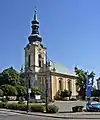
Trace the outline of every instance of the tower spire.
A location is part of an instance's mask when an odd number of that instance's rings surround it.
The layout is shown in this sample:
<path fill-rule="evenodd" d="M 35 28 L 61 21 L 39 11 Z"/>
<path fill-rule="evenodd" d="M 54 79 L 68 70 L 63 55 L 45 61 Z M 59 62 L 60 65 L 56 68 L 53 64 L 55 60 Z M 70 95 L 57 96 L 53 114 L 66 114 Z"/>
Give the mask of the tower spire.
<path fill-rule="evenodd" d="M 36 8 L 35 6 L 34 13 L 34 20 L 33 18 L 31 29 L 32 27 L 32 32 L 30 36 L 28 37 L 29 41 L 29 43 L 33 43 L 33 42 L 37 41 L 41 42 L 42 40 L 42 38 L 39 34 L 39 22 L 37 18 L 37 13 Z"/>
<path fill-rule="evenodd" d="M 35 5 L 34 14 L 34 20 L 37 20 L 37 14 L 36 7 Z"/>

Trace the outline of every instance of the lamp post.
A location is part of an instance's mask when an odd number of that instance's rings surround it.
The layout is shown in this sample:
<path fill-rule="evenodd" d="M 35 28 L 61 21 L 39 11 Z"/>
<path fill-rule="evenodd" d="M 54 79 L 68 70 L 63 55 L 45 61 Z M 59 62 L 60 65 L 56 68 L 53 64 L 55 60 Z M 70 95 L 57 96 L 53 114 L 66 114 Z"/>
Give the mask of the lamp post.
<path fill-rule="evenodd" d="M 28 68 L 26 68 L 25 71 L 25 76 L 28 81 L 27 94 L 27 114 L 30 110 L 29 105 L 30 96 L 31 90 L 30 78 L 30 74 L 32 74 L 32 70 L 31 70 Z"/>

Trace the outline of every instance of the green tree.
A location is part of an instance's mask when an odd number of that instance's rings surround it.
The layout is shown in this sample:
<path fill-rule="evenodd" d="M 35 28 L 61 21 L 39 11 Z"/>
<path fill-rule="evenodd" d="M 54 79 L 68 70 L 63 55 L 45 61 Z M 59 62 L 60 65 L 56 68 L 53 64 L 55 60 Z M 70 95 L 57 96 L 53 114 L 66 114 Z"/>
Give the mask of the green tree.
<path fill-rule="evenodd" d="M 25 80 L 25 73 L 23 72 L 24 73 L 20 73 L 20 85 L 22 86 L 26 86 L 25 82 L 24 78 Z"/>
<path fill-rule="evenodd" d="M 81 95 L 84 100 L 85 98 L 86 86 L 86 82 L 89 76 L 90 77 L 94 77 L 95 75 L 95 73 L 93 72 L 89 73 L 83 70 L 76 67 L 75 66 L 75 70 L 77 77 L 76 85 L 77 87 L 77 91 L 79 94 L 80 97 Z"/>
<path fill-rule="evenodd" d="M 0 97 L 3 97 L 4 93 L 2 89 L 0 89 Z"/>
<path fill-rule="evenodd" d="M 11 85 L 5 84 L 3 85 L 1 85 L 1 89 L 3 90 L 5 96 L 16 96 L 17 95 L 17 91 L 15 87 Z"/>
<path fill-rule="evenodd" d="M 20 85 L 22 86 L 26 86 L 25 82 L 24 78 L 25 80 L 25 72 L 23 66 L 21 66 L 20 73 L 19 72 L 20 78 Z"/>
<path fill-rule="evenodd" d="M 38 95 L 41 95 L 41 91 L 37 88 L 32 88 L 32 94 L 31 92 L 32 96 Z"/>
<path fill-rule="evenodd" d="M 4 72 L 0 73 L 0 85 L 7 84 L 13 85 L 20 84 L 20 76 L 18 72 L 14 69 L 12 68 L 14 67 L 9 67 L 11 68 L 8 68 L 2 71 Z"/>
<path fill-rule="evenodd" d="M 25 86 L 17 85 L 15 86 L 18 93 L 18 96 L 26 96 L 27 94 L 27 88 Z"/>

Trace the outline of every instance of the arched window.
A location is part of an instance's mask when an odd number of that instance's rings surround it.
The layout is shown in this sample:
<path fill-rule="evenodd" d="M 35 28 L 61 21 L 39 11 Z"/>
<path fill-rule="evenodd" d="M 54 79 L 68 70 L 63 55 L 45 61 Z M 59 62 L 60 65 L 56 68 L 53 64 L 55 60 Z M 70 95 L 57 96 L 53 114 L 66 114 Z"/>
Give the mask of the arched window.
<path fill-rule="evenodd" d="M 38 56 L 38 63 L 39 67 L 42 67 L 42 58 L 40 54 Z"/>
<path fill-rule="evenodd" d="M 63 81 L 60 77 L 59 82 L 59 90 L 63 90 Z"/>
<path fill-rule="evenodd" d="M 71 80 L 68 80 L 68 90 L 71 91 L 73 89 L 71 88 L 72 86 Z"/>
<path fill-rule="evenodd" d="M 29 53 L 28 58 L 28 67 L 30 67 L 31 59 L 31 55 Z"/>

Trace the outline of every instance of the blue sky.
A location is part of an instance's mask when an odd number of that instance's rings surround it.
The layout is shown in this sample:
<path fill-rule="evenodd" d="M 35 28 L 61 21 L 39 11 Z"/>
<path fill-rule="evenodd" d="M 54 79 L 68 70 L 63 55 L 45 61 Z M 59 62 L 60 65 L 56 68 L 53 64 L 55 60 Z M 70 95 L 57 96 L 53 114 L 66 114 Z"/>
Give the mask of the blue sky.
<path fill-rule="evenodd" d="M 57 62 L 65 64 L 67 68 L 73 69 L 75 65 L 76 65 L 83 69 L 91 71 L 93 70 L 96 74 L 97 77 L 100 76 L 99 72 L 100 70 L 100 65 L 99 67 L 100 59 L 100 5 L 100 0 L 0 0 L 0 70 L 10 66 L 14 66 L 16 69 L 20 69 L 20 67 L 24 62 L 24 48 L 26 44 L 28 41 L 27 37 L 30 35 L 31 31 L 31 21 L 33 18 L 34 7 L 37 6 L 38 18 L 40 22 L 40 33 L 43 37 L 43 43 L 47 46 L 49 58 Z"/>

